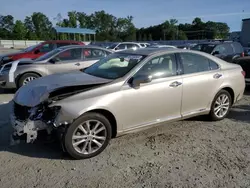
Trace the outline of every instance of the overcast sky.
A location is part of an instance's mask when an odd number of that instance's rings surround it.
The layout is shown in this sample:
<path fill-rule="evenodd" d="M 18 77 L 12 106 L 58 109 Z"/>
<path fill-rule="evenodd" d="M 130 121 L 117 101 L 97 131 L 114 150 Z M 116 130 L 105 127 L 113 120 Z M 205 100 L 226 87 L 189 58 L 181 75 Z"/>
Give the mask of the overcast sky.
<path fill-rule="evenodd" d="M 226 22 L 232 31 L 236 31 L 241 29 L 241 20 L 245 18 L 250 18 L 250 0 L 66 0 L 68 1 L 62 0 L 1 0 L 0 5 L 0 14 L 4 15 L 11 14 L 17 19 L 23 20 L 25 16 L 30 15 L 34 12 L 42 12 L 48 16 L 52 22 L 58 13 L 62 13 L 62 16 L 66 17 L 68 11 L 74 10 L 87 13 L 88 14 L 98 11 L 103 10 L 118 17 L 125 17 L 131 14 L 134 18 L 134 24 L 138 27 L 145 27 L 158 24 L 163 22 L 167 19 L 174 18 L 178 19 L 180 23 L 187 22 L 191 22 L 194 17 L 201 17 L 204 22 L 210 20 L 215 21 Z"/>

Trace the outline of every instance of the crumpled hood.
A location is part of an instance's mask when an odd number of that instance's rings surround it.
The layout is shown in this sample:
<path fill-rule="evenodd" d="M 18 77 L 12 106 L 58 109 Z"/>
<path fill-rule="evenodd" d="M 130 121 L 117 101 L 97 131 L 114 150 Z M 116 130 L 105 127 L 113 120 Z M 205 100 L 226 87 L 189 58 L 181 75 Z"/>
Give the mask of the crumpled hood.
<path fill-rule="evenodd" d="M 112 81 L 113 80 L 105 79 L 89 75 L 79 71 L 74 72 L 64 73 L 63 73 L 46 76 L 32 81 L 26 85 L 21 87 L 16 93 L 13 100 L 20 105 L 31 107 L 33 107 L 48 99 L 50 93 L 59 89 L 67 87 L 76 86 L 83 86 L 108 83 Z"/>

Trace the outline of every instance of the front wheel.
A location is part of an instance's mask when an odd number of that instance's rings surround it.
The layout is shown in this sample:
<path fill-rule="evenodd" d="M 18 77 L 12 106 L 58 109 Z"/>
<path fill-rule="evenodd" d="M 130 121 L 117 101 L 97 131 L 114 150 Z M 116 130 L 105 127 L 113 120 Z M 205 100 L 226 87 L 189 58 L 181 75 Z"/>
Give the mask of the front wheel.
<path fill-rule="evenodd" d="M 31 81 L 36 79 L 40 77 L 38 74 L 34 73 L 24 73 L 26 74 L 22 75 L 18 82 L 18 88 L 22 87 L 22 86 L 27 84 Z"/>
<path fill-rule="evenodd" d="M 109 121 L 102 115 L 98 113 L 87 113 L 73 122 L 66 131 L 63 142 L 67 153 L 72 157 L 76 159 L 85 159 L 93 157 L 101 153 L 107 146 L 111 138 L 111 126 Z"/>
<path fill-rule="evenodd" d="M 230 108 L 232 104 L 232 98 L 229 92 L 225 90 L 221 90 L 215 97 L 212 103 L 210 114 L 211 119 L 215 121 L 221 120 L 225 118 L 228 115 Z"/>

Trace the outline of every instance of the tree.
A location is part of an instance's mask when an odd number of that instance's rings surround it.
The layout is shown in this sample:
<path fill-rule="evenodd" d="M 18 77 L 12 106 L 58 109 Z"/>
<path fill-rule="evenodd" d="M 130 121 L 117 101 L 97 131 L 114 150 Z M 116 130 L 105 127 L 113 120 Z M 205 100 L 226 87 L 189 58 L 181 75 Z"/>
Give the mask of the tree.
<path fill-rule="evenodd" d="M 25 39 L 27 31 L 25 26 L 21 20 L 17 20 L 15 23 L 13 30 L 13 37 L 16 39 L 21 40 Z"/>
<path fill-rule="evenodd" d="M 13 16 L 9 15 L 5 16 L 0 16 L 0 38 L 4 38 L 2 39 L 8 38 L 12 38 L 12 34 L 14 25 L 14 20 Z"/>
<path fill-rule="evenodd" d="M 42 13 L 38 12 L 34 12 L 31 16 L 32 24 L 33 24 L 34 32 L 35 32 L 37 37 L 42 40 L 47 40 L 53 38 L 54 38 L 53 27 L 52 23 L 49 20 L 47 16 Z"/>

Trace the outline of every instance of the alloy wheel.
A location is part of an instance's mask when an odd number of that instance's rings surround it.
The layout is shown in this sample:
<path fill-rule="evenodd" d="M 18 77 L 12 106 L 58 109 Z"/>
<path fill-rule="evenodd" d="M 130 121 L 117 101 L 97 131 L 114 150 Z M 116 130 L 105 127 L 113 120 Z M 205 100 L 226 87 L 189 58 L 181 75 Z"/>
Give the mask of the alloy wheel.
<path fill-rule="evenodd" d="M 72 144 L 74 149 L 79 153 L 87 155 L 94 153 L 100 149 L 103 145 L 104 144 L 107 137 L 107 131 L 105 126 L 104 125 L 104 124 L 97 120 L 88 120 L 78 126 L 73 133 L 72 140 Z"/>
<path fill-rule="evenodd" d="M 30 76 L 26 78 L 25 78 L 23 82 L 23 85 L 25 85 L 31 81 L 35 79 L 36 79 L 36 77 Z"/>
<path fill-rule="evenodd" d="M 229 97 L 225 94 L 220 94 L 222 95 L 219 95 L 215 102 L 214 107 L 214 112 L 215 116 L 219 118 L 223 118 L 227 113 L 229 109 L 230 105 L 230 101 Z"/>

